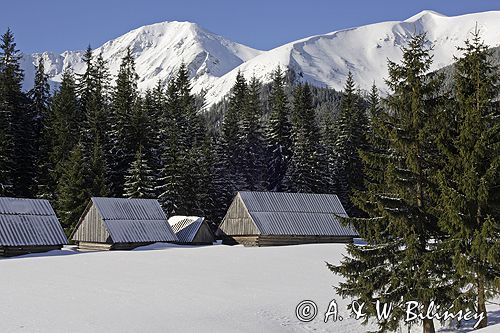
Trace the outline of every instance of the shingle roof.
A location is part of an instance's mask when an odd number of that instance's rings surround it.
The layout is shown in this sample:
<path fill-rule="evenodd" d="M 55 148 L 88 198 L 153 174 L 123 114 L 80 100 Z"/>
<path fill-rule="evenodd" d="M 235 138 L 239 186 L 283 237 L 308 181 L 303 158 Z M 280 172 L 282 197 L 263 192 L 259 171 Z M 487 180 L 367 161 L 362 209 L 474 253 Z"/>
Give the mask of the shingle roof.
<path fill-rule="evenodd" d="M 67 244 L 67 239 L 53 209 L 47 200 L 35 199 L 27 199 L 0 197 L 0 246 L 25 246 L 48 245 L 62 245 Z"/>
<path fill-rule="evenodd" d="M 178 241 L 176 236 L 167 222 L 167 218 L 158 201 L 154 199 L 135 199 L 115 198 L 93 197 L 92 201 L 98 210 L 114 243 L 145 242 L 159 242 Z"/>
<path fill-rule="evenodd" d="M 168 221 L 171 226 L 173 230 L 176 234 L 180 242 L 185 242 L 187 243 L 192 242 L 203 222 L 205 218 L 194 216 L 171 216 Z"/>
<path fill-rule="evenodd" d="M 272 192 L 238 192 L 255 224 L 259 230 L 261 235 L 313 235 L 324 236 L 328 235 L 343 236 L 358 236 L 353 227 L 341 225 L 339 217 L 348 217 L 340 201 L 336 195 L 327 194 L 290 193 Z"/>

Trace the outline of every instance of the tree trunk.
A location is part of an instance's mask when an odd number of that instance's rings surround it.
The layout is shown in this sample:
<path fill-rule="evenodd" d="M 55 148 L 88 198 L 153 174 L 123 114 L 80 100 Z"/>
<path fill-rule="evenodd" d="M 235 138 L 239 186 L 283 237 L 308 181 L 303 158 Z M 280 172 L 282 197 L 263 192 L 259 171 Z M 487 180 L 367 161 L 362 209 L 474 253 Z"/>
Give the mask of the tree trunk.
<path fill-rule="evenodd" d="M 433 319 L 423 319 L 423 333 L 435 333 L 435 331 Z M 429 305 L 429 301 L 425 301 L 423 302 L 424 308 L 423 306 L 422 312 L 425 313 L 427 312 Z"/>
<path fill-rule="evenodd" d="M 485 294 L 484 277 L 483 275 L 478 273 L 477 278 L 477 309 L 478 313 L 484 313 L 484 317 L 481 321 L 477 327 L 478 329 L 483 328 L 487 326 L 487 314 L 485 302 L 486 300 Z M 478 205 L 476 216 L 477 228 L 480 228 L 482 221 L 482 214 L 481 205 Z"/>
<path fill-rule="evenodd" d="M 479 276 L 477 280 L 477 305 L 478 313 L 484 313 L 484 317 L 481 321 L 477 327 L 477 329 L 483 328 L 487 326 L 488 319 L 487 318 L 487 314 L 485 302 L 485 294 L 484 281 L 482 276 Z"/>
<path fill-rule="evenodd" d="M 435 333 L 434 323 L 432 319 L 424 319 L 423 322 L 423 333 Z"/>

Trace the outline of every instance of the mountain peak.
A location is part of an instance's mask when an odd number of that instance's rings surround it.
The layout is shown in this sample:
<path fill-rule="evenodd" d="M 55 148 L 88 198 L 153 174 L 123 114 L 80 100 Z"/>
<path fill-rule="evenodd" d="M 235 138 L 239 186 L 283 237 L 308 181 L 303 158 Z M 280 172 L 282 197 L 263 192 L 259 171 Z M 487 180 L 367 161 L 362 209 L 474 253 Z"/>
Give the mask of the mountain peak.
<path fill-rule="evenodd" d="M 449 17 L 432 10 L 424 10 L 420 12 L 405 20 L 407 22 L 412 22 L 420 19 L 424 17 Z"/>

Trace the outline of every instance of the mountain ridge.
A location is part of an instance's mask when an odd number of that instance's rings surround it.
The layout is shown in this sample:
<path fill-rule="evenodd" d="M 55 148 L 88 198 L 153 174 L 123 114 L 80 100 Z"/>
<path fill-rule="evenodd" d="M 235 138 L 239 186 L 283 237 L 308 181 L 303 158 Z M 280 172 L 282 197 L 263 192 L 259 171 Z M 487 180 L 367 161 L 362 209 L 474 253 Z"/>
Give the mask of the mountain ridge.
<path fill-rule="evenodd" d="M 229 93 L 238 71 L 248 79 L 254 75 L 263 82 L 269 82 L 273 71 L 279 66 L 292 69 L 298 74 L 300 80 L 319 86 L 341 90 L 348 72 L 352 72 L 361 89 L 367 90 L 374 82 L 382 91 L 386 91 L 384 80 L 387 75 L 387 59 L 398 62 L 401 58 L 401 49 L 413 34 L 426 32 L 434 47 L 434 62 L 431 71 L 450 65 L 457 54 L 456 50 L 477 26 L 486 43 L 493 47 L 500 45 L 500 36 L 495 32 L 500 30 L 500 10 L 452 16 L 446 16 L 430 10 L 424 10 L 403 21 L 388 21 L 344 29 L 302 38 L 266 51 L 259 50 L 237 43 L 206 30 L 195 23 L 174 21 L 156 23 L 134 29 L 119 37 L 105 43 L 93 52 L 102 52 L 113 76 L 117 73 L 121 59 L 127 47 L 131 47 L 136 63 L 136 69 L 140 77 L 138 85 L 141 90 L 153 87 L 160 80 L 168 80 L 182 62 L 186 63 L 192 79 L 193 92 L 198 93 L 204 92 L 208 106 L 218 102 Z M 38 57 L 43 57 L 46 70 L 55 84 L 60 80 L 64 67 L 71 66 L 77 74 L 85 69 L 81 57 L 84 51 L 66 51 L 58 55 L 48 52 L 24 56 L 22 66 L 26 73 L 25 88 L 29 89 L 34 73 L 33 65 Z"/>

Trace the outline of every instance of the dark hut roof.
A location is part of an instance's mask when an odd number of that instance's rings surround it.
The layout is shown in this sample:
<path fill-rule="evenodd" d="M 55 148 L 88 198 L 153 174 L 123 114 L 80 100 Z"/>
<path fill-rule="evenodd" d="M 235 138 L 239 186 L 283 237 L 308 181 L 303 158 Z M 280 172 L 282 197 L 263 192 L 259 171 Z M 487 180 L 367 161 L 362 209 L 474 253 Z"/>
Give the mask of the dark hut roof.
<path fill-rule="evenodd" d="M 25 199 L 4 197 L 0 197 L 0 246 L 27 246 L 62 245 L 67 244 L 67 239 L 52 207 L 47 200 L 35 199 Z"/>
<path fill-rule="evenodd" d="M 92 202 L 96 207 L 104 221 L 107 230 L 114 243 L 120 243 L 178 241 L 176 236 L 167 222 L 167 218 L 158 201 L 154 199 L 135 199 L 115 198 L 93 197 Z"/>
<path fill-rule="evenodd" d="M 294 235 L 341 236 L 358 236 L 353 227 L 349 226 L 345 226 L 340 223 L 339 217 L 348 217 L 340 201 L 336 195 L 329 194 L 288 193 L 274 192 L 239 192 L 238 194 L 258 230 L 259 234 L 264 235 Z M 232 228 L 229 224 L 225 226 L 221 224 L 221 229 L 227 234 L 231 234 Z"/>

